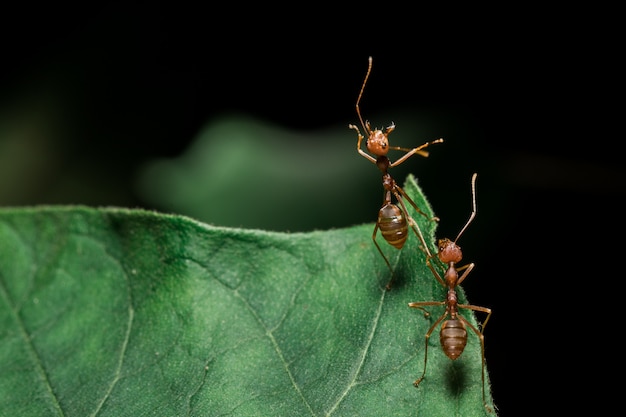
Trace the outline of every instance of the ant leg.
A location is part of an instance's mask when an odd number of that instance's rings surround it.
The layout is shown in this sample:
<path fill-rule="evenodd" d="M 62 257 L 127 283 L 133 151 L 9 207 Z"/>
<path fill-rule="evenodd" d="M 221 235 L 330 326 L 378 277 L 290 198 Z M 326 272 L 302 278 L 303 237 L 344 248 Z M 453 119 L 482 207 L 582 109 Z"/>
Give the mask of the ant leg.
<path fill-rule="evenodd" d="M 411 205 L 416 211 L 431 221 L 433 221 L 437 222 L 441 219 L 435 216 L 431 218 L 429 218 L 427 214 L 420 209 L 417 205 L 400 186 L 396 185 L 396 191 L 400 193 Z M 396 198 L 398 198 L 398 200 L 401 200 L 398 196 L 396 193 Z"/>
<path fill-rule="evenodd" d="M 362 150 L 361 145 L 362 141 L 364 137 L 357 126 L 350 124 L 349 123 L 348 127 L 357 131 L 358 135 L 357 147 L 357 151 L 360 155 L 364 157 L 370 161 L 375 164 L 376 163 L 376 159 Z"/>
<path fill-rule="evenodd" d="M 430 142 L 427 142 L 417 147 L 410 150 L 406 153 L 402 157 L 391 164 L 390 167 L 396 166 L 402 163 L 411 156 L 415 154 L 418 154 L 424 157 L 428 157 L 429 153 L 422 150 L 430 145 L 444 142 L 442 137 L 438 139 Z M 404 150 L 405 148 L 394 147 L 393 149 L 400 150 Z"/>
<path fill-rule="evenodd" d="M 426 254 L 427 258 L 432 257 L 431 253 L 428 247 L 422 234 L 421 230 L 417 224 L 412 217 L 409 217 L 408 220 L 411 226 L 411 227 L 419 238 L 421 243 L 420 249 Z"/>
<path fill-rule="evenodd" d="M 350 124 L 347 126 L 351 129 L 353 129 L 357 132 L 358 136 L 358 143 L 360 146 L 361 140 L 362 142 L 363 137 L 358 126 L 351 124 Z"/>
<path fill-rule="evenodd" d="M 491 407 L 487 405 L 485 393 L 485 356 L 484 337 L 483 333 L 470 323 L 466 319 L 459 315 L 458 317 L 476 334 L 480 341 L 481 351 L 482 364 L 481 373 L 482 391 L 483 403 L 486 410 L 491 413 L 492 411 Z M 467 305 L 459 305 L 458 308 L 464 308 L 487 313 L 488 315 L 482 327 L 483 332 L 486 324 L 491 314 L 491 310 L 487 308 L 477 306 Z"/>
<path fill-rule="evenodd" d="M 439 323 L 448 315 L 447 311 L 440 316 L 436 322 L 432 325 L 428 331 L 425 336 L 425 345 L 424 364 L 423 373 L 419 378 L 414 381 L 413 385 L 417 388 L 425 376 L 427 364 L 427 355 L 428 345 L 429 339 L 432 333 Z M 409 307 L 421 309 L 423 310 L 422 306 L 433 305 L 440 305 L 445 303 L 439 302 L 415 302 L 409 303 Z"/>
<path fill-rule="evenodd" d="M 402 196 L 406 197 L 407 201 L 420 213 L 426 217 L 428 216 L 417 207 L 417 206 L 399 186 L 395 187 L 400 191 L 399 195 L 396 191 L 394 194 L 396 198 L 400 204 L 405 215 L 412 228 L 418 237 L 421 243 L 422 250 L 426 253 L 427 257 L 433 257 L 424 238 L 420 228 L 410 215 L 403 200 Z"/>
<path fill-rule="evenodd" d="M 440 282 L 442 286 L 446 287 L 446 283 L 445 282 L 438 272 L 435 269 L 430 261 L 431 258 L 432 260 L 432 255 L 428 257 L 427 256 L 426 263 L 427 265 L 432 272 L 436 279 Z"/>
<path fill-rule="evenodd" d="M 457 269 L 457 272 L 463 269 L 465 269 L 464 273 L 461 276 L 458 280 L 456 284 L 456 285 L 460 285 L 465 279 L 472 270 L 473 269 L 475 265 L 474 263 L 471 263 L 469 264 Z"/>
<path fill-rule="evenodd" d="M 394 272 L 392 267 L 386 256 L 383 252 L 376 239 L 377 232 L 379 228 L 378 224 L 376 224 L 374 230 L 372 237 L 374 243 L 377 249 L 383 258 L 389 269 L 391 274 L 391 277 L 386 286 L 386 288 L 388 291 L 391 287 L 392 282 L 394 278 Z"/>
<path fill-rule="evenodd" d="M 475 311 L 481 312 L 487 314 L 487 315 L 484 321 L 480 327 L 481 328 L 481 332 L 483 332 L 491 316 L 492 310 L 488 308 L 479 306 L 462 304 L 459 304 L 458 307 L 460 308 L 469 309 Z"/>

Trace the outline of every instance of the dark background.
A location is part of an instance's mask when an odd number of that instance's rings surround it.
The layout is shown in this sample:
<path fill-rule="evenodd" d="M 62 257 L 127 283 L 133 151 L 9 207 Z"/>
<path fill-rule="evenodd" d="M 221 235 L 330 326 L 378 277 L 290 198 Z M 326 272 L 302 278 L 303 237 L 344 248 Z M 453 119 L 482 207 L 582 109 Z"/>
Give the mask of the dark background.
<path fill-rule="evenodd" d="M 207 122 L 236 111 L 295 131 L 315 131 L 359 122 L 353 107 L 371 55 L 375 65 L 361 104 L 362 115 L 378 128 L 395 121 L 398 129 L 391 135 L 410 147 L 443 136 L 447 142 L 432 148 L 428 160 L 416 157 L 393 172 L 397 180 L 414 171 L 441 220 L 438 234 L 454 238 L 470 213 L 469 179 L 478 171 L 478 216 L 461 240 L 466 260 L 478 265 L 463 285 L 472 303 L 492 308 L 493 315 L 485 333 L 487 358 L 495 402 L 503 415 L 534 413 L 542 397 L 559 384 L 573 383 L 564 375 L 580 373 L 562 354 L 585 343 L 571 310 L 591 301 L 583 295 L 574 297 L 565 295 L 577 283 L 603 278 L 602 256 L 624 228 L 607 220 L 620 217 L 625 174 L 616 140 L 605 128 L 618 111 L 603 106 L 612 61 L 590 37 L 610 37 L 610 30 L 560 22 L 555 31 L 555 16 L 524 11 L 487 19 L 480 10 L 365 9 L 342 15 L 328 9 L 248 10 L 172 7 L 161 3 L 119 2 L 105 5 L 16 7 L 5 14 L 0 85 L 0 127 L 5 137 L 21 137 L 17 142 L 0 139 L 0 202 L 3 206 L 72 203 L 154 208 L 137 194 L 132 184 L 138 166 L 149 160 L 180 155 Z M 372 194 L 360 202 L 337 199 L 341 212 L 332 224 L 320 223 L 319 228 L 348 226 L 372 221 L 381 199 L 379 184 L 371 182 Z M 394 114 L 431 118 L 440 129 L 429 137 L 407 138 Z M 357 135 L 346 127 L 345 142 L 336 146 L 354 149 Z M 364 184 L 379 176 L 364 160 Z M 297 221 L 286 216 L 282 230 L 300 230 Z M 26 154 L 26 165 L 2 156 Z M 338 177 L 337 186 L 352 187 Z"/>

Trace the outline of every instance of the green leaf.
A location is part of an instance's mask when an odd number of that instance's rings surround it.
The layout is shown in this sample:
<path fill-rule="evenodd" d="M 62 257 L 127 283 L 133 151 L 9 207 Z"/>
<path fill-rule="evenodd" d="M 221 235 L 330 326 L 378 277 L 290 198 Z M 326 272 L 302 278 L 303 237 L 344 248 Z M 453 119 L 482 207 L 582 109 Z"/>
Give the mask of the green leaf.
<path fill-rule="evenodd" d="M 372 241 L 373 223 L 342 229 L 291 234 L 209 226 L 186 217 L 139 210 L 74 206 L 0 209 L 0 414 L 4 416 L 215 416 L 276 416 L 487 415 L 482 402 L 479 338 L 470 333 L 467 347 L 459 359 L 452 361 L 443 355 L 435 332 L 429 341 L 427 376 L 417 389 L 411 383 L 423 372 L 425 332 L 443 311 L 443 307 L 432 307 L 430 318 L 406 305 L 412 301 L 444 300 L 446 291 L 431 274 L 414 233 L 400 252 L 376 238 L 396 269 L 393 289 L 385 290 L 390 273 Z M 433 212 L 411 176 L 404 188 L 428 214 Z M 436 224 L 414 214 L 429 243 L 433 243 Z M 492 401 L 486 374 L 487 400 Z M 473 314 L 462 312 L 475 325 Z M 459 288 L 461 302 L 466 295 Z"/>

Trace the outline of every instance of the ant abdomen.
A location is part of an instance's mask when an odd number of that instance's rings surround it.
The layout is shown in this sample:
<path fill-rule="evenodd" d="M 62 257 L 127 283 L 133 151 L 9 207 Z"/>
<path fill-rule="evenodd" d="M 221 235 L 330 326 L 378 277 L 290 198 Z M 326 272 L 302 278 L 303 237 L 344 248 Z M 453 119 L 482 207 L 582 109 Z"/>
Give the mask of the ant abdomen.
<path fill-rule="evenodd" d="M 440 342 L 443 350 L 447 357 L 453 360 L 457 359 L 462 354 L 467 343 L 467 332 L 464 323 L 458 319 L 451 319 L 445 321 L 442 325 L 440 333 Z"/>
<path fill-rule="evenodd" d="M 383 205 L 379 211 L 377 223 L 383 237 L 388 243 L 398 249 L 401 249 L 404 245 L 408 236 L 408 229 L 406 219 L 401 209 L 396 204 L 388 203 Z"/>

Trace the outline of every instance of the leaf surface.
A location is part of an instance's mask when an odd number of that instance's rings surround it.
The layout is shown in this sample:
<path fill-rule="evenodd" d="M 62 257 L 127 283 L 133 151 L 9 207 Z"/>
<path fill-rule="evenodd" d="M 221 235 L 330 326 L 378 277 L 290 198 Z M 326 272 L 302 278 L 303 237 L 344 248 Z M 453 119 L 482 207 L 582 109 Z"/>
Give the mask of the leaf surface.
<path fill-rule="evenodd" d="M 7 416 L 266 416 L 346 416 L 485 415 L 481 390 L 481 358 L 478 338 L 470 332 L 466 351 L 454 362 L 441 352 L 437 331 L 429 340 L 427 377 L 417 389 L 411 383 L 423 372 L 425 333 L 443 311 L 443 307 L 433 307 L 429 318 L 407 306 L 408 301 L 444 301 L 446 290 L 433 278 L 413 232 L 401 252 L 386 244 L 378 233 L 377 240 L 395 267 L 395 282 L 390 292 L 384 288 L 391 275 L 372 241 L 373 223 L 341 229 L 292 234 L 210 226 L 187 217 L 138 210 L 73 206 L 0 209 L 0 415 Z M 404 188 L 424 211 L 433 214 L 413 177 L 409 177 Z M 436 224 L 414 214 L 429 243 L 433 243 Z M 462 312 L 475 325 L 473 314 Z M 486 374 L 487 399 L 491 401 Z M 460 302 L 466 295 L 459 289 Z"/>

